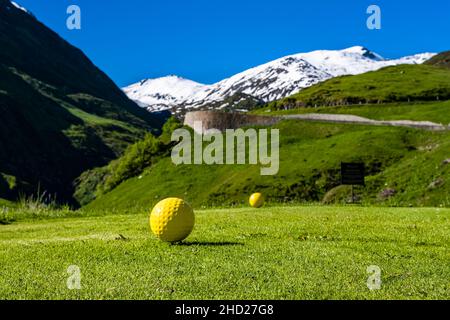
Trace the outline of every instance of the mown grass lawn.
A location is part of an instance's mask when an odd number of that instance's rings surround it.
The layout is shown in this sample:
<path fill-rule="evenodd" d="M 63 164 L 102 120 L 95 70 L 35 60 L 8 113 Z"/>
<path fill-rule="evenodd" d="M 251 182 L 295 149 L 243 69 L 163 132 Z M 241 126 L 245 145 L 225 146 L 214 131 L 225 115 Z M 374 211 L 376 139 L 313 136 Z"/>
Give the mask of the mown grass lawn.
<path fill-rule="evenodd" d="M 0 225 L 0 299 L 450 299 L 450 257 L 450 209 L 337 207 L 305 207 L 268 207 L 261 209 L 228 209 L 197 211 L 195 232 L 182 244 L 174 245 L 159 242 L 150 233 L 146 213 L 25 221 L 19 221 L 9 225 Z M 371 264 L 381 267 L 381 289 L 370 291 L 366 283 L 369 276 L 366 270 Z M 69 290 L 66 285 L 69 265 L 77 265 L 81 271 L 81 290 Z"/>

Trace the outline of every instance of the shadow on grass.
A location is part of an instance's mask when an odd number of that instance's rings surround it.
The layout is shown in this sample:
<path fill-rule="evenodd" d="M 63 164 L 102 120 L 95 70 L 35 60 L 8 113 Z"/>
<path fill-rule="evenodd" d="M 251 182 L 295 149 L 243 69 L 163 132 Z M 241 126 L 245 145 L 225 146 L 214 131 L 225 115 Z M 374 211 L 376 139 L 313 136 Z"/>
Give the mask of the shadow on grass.
<path fill-rule="evenodd" d="M 174 243 L 174 245 L 187 246 L 210 246 L 214 247 L 214 246 L 218 247 L 223 246 L 241 246 L 245 244 L 238 242 L 211 242 L 193 241 L 183 242 Z"/>

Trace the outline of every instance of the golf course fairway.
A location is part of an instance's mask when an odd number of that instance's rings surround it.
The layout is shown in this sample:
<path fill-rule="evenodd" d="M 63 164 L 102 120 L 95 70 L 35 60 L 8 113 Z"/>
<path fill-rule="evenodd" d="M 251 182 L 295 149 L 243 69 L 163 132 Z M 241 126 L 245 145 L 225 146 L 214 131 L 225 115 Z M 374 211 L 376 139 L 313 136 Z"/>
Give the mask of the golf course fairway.
<path fill-rule="evenodd" d="M 182 244 L 170 244 L 159 241 L 150 231 L 148 221 L 149 212 L 137 210 L 136 214 L 118 215 L 102 215 L 91 212 L 79 217 L 33 220 L 18 220 L 10 224 L 0 226 L 0 299 L 450 299 L 450 257 L 450 209 L 438 208 L 401 208 L 337 206 L 285 206 L 278 207 L 196 210 L 196 223 L 192 233 Z M 381 285 L 378 290 L 369 290 L 367 281 L 371 275 L 366 269 L 370 266 L 379 266 Z M 67 284 L 71 276 L 74 265 L 79 270 L 81 290 L 70 290 Z"/>

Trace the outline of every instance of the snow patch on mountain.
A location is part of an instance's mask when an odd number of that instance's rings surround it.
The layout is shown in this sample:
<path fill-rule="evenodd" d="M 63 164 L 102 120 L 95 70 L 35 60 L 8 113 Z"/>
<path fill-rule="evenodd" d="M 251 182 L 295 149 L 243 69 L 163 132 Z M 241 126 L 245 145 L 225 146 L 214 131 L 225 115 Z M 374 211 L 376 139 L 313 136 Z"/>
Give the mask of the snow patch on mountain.
<path fill-rule="evenodd" d="M 304 59 L 315 66 L 325 71 L 333 76 L 354 75 L 377 70 L 384 67 L 402 64 L 421 64 L 436 54 L 430 53 L 426 53 L 409 56 L 398 59 L 394 59 L 388 60 L 377 54 L 361 46 L 356 46 L 350 48 L 338 51 L 326 50 L 320 50 L 307 53 L 303 53 L 295 55 L 294 56 Z"/>
<path fill-rule="evenodd" d="M 233 76 L 209 87 L 206 91 L 194 94 L 189 102 L 194 103 L 198 101 L 202 104 L 211 101 L 219 101 L 236 93 L 241 92 L 258 98 L 264 101 L 271 101 L 295 93 L 299 88 L 303 88 L 324 80 L 330 78 L 330 74 L 317 68 L 301 58 L 293 57 L 286 57 L 288 58 L 279 59 L 248 70 Z"/>
<path fill-rule="evenodd" d="M 250 69 L 211 85 L 202 84 L 175 76 L 171 76 L 155 79 L 147 79 L 124 88 L 124 92 L 133 100 L 150 111 L 171 109 L 176 112 L 186 109 L 202 108 L 209 105 L 225 108 L 228 104 L 222 103 L 228 98 L 238 94 L 244 94 L 265 102 L 281 99 L 298 92 L 302 89 L 337 76 L 346 75 L 354 75 L 377 70 L 384 67 L 402 64 L 421 64 L 436 54 L 432 53 L 424 53 L 397 59 L 388 60 L 377 54 L 361 46 L 356 46 L 342 50 L 320 50 L 307 53 L 301 53 L 287 56 Z"/>
<path fill-rule="evenodd" d="M 155 79 L 149 79 L 143 80 L 135 84 L 129 86 L 123 89 L 126 94 L 133 100 L 137 101 L 140 106 L 151 106 L 153 111 L 165 110 L 173 106 L 178 105 L 189 99 L 194 95 L 205 90 L 208 86 L 186 79 L 174 75 Z"/>
<path fill-rule="evenodd" d="M 11 4 L 18 9 L 19 9 L 27 13 L 29 13 L 27 9 L 17 3 L 13 1 L 11 1 Z"/>
<path fill-rule="evenodd" d="M 16 2 L 15 1 L 7 0 L 6 1 L 1 3 L 1 4 L 7 11 L 16 10 L 16 9 L 28 14 L 30 16 L 34 18 L 35 18 L 34 14 L 30 11 Z"/>

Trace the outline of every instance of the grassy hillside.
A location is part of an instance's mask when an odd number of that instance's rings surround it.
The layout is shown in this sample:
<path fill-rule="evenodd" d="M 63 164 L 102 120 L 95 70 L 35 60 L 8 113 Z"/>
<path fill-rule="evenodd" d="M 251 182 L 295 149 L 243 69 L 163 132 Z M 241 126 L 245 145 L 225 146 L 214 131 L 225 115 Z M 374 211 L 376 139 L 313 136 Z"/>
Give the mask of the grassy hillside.
<path fill-rule="evenodd" d="M 443 52 L 433 57 L 429 60 L 424 63 L 428 65 L 433 65 L 439 67 L 450 69 L 450 51 L 445 51 L 447 52 Z"/>
<path fill-rule="evenodd" d="M 13 207 L 14 205 L 13 203 L 9 201 L 4 199 L 0 199 L 0 207 Z"/>
<path fill-rule="evenodd" d="M 308 123 L 292 120 L 283 122 L 276 126 L 280 131 L 281 140 L 280 155 L 280 172 L 274 176 L 260 176 L 259 166 L 245 165 L 173 165 L 170 158 L 163 158 L 134 177 L 124 182 L 110 192 L 102 195 L 88 205 L 86 209 L 149 207 L 162 198 L 169 196 L 177 196 L 185 198 L 196 207 L 208 206 L 237 205 L 246 203 L 248 195 L 256 191 L 262 191 L 270 202 L 299 202 L 322 201 L 342 203 L 349 197 L 350 190 L 346 188 L 339 188 L 340 180 L 339 170 L 341 161 L 362 161 L 366 163 L 368 173 L 367 186 L 358 191 L 363 197 L 363 202 L 407 206 L 450 206 L 450 184 L 448 180 L 450 165 L 443 164 L 444 160 L 450 157 L 450 132 L 429 132 L 412 129 L 387 127 L 375 127 L 318 123 Z M 395 189 L 395 194 L 390 197 L 381 196 L 386 189 Z M 438 181 L 437 187 L 429 187 L 434 181 Z"/>
<path fill-rule="evenodd" d="M 270 202 L 309 202 L 344 203 L 350 196 L 349 187 L 340 186 L 340 163 L 348 161 L 363 161 L 366 165 L 368 174 L 366 186 L 358 190 L 363 203 L 405 206 L 450 206 L 450 185 L 449 180 L 450 166 L 445 159 L 450 159 L 450 132 L 428 132 L 414 129 L 306 122 L 292 120 L 283 122 L 274 127 L 280 129 L 281 140 L 280 153 L 280 172 L 275 176 L 264 177 L 260 175 L 258 166 L 235 165 L 210 166 L 206 165 L 192 165 L 174 166 L 168 157 L 160 159 L 118 186 L 110 192 L 100 194 L 87 208 L 108 208 L 149 207 L 158 200 L 167 196 L 177 196 L 185 198 L 197 207 L 240 205 L 246 202 L 249 194 L 256 191 L 262 191 Z M 271 104 L 252 112 L 269 115 L 312 112 L 353 114 L 379 120 L 405 120 L 430 121 L 446 124 L 450 124 L 450 100 L 443 100 L 450 97 L 450 72 L 445 69 L 423 65 L 402 65 L 360 75 L 335 78 L 304 90 L 289 98 Z M 319 106 L 314 108 L 300 107 L 312 105 Z"/>
<path fill-rule="evenodd" d="M 355 76 L 344 76 L 335 78 L 305 89 L 294 95 L 284 99 L 267 104 L 270 110 L 284 109 L 290 109 L 304 107 L 349 105 L 356 104 L 376 104 L 394 102 L 428 101 L 445 100 L 450 100 L 450 72 L 445 69 L 427 65 L 399 65 Z"/>
<path fill-rule="evenodd" d="M 322 106 L 314 108 L 300 108 L 284 110 L 272 110 L 268 107 L 260 108 L 251 113 L 263 115 L 284 115 L 297 114 L 314 113 L 337 114 L 348 114 L 360 116 L 376 120 L 402 120 L 429 121 L 444 124 L 450 124 L 450 100 L 438 102 L 424 102 L 420 103 L 416 102 L 408 103 L 394 103 L 361 105 L 341 106 L 332 107 Z"/>
<path fill-rule="evenodd" d="M 7 0 L 0 0 L 0 75 L 0 177 L 0 197 L 15 200 L 22 194 L 33 194 L 39 190 L 52 194 L 60 201 L 76 204 L 72 196 L 74 191 L 73 182 L 84 170 L 105 165 L 120 155 L 128 145 L 144 137 L 145 133 L 151 130 L 158 130 L 161 126 L 162 120 L 143 110 L 127 98 L 121 90 L 78 49 L 72 46 L 42 24 L 34 17 L 16 8 Z"/>
<path fill-rule="evenodd" d="M 129 215 L 115 215 L 20 222 L 0 227 L 0 299 L 444 299 L 450 299 L 448 256 L 450 209 L 416 209 L 306 206 L 302 207 L 278 207 L 251 209 L 196 210 L 196 225 L 191 236 L 183 244 L 171 245 L 157 241 L 150 233 L 148 223 L 148 212 Z M 381 290 L 370 291 L 367 286 L 367 266 L 376 265 L 381 269 Z M 81 273 L 81 290 L 69 290 L 66 285 L 69 275 L 66 270 L 72 265 L 79 266 Z"/>
<path fill-rule="evenodd" d="M 86 205 L 97 197 L 110 191 L 126 180 L 135 176 L 139 176 L 142 171 L 158 162 L 163 158 L 169 156 L 171 149 L 174 145 L 170 140 L 171 132 L 182 125 L 175 117 L 171 117 L 164 125 L 161 131 L 161 135 L 157 138 L 150 134 L 146 134 L 145 138 L 129 146 L 124 153 L 119 159 L 112 161 L 106 166 L 92 169 L 85 172 L 75 180 L 75 189 L 74 198 L 82 205 Z"/>

